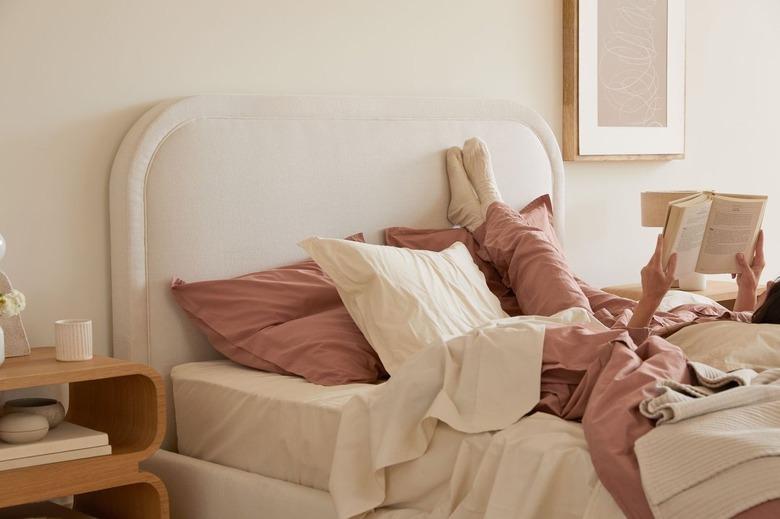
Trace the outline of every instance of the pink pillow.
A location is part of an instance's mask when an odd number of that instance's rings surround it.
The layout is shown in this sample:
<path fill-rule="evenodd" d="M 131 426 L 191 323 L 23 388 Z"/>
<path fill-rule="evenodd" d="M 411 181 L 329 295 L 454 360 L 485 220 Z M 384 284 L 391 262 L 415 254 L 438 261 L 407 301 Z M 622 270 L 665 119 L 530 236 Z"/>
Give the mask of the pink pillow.
<path fill-rule="evenodd" d="M 500 275 L 491 264 L 479 256 L 479 246 L 470 232 L 464 228 L 453 228 L 436 230 L 432 229 L 418 229 L 399 227 L 392 227 L 385 230 L 385 241 L 387 245 L 418 250 L 427 250 L 439 252 L 459 241 L 466 246 L 476 264 L 485 277 L 488 288 L 499 300 L 504 311 L 512 316 L 521 314 L 513 291 L 504 284 Z"/>
<path fill-rule="evenodd" d="M 359 382 L 375 382 L 387 376 L 381 362 L 346 310 L 332 282 L 312 259 L 295 264 L 230 279 L 187 283 L 177 279 L 172 286 L 172 293 L 178 303 L 200 330 L 206 334 L 213 347 L 228 358 L 242 365 L 269 372 L 298 375 L 311 382 L 322 385 L 334 385 Z"/>

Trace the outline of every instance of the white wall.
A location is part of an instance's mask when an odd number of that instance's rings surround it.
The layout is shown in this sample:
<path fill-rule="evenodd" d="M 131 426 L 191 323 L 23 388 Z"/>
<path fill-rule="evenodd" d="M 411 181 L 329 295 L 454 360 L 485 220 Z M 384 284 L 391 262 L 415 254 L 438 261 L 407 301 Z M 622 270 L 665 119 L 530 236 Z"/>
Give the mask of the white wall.
<path fill-rule="evenodd" d="M 497 97 L 515 99 L 538 110 L 561 135 L 561 4 L 553 0 L 392 0 L 275 0 L 134 0 L 73 0 L 66 2 L 35 0 L 0 0 L 0 230 L 9 241 L 9 253 L 2 266 L 29 298 L 24 318 L 33 344 L 52 343 L 52 321 L 58 318 L 87 317 L 94 319 L 97 351 L 110 352 L 110 309 L 107 188 L 110 165 L 121 138 L 135 119 L 159 99 L 196 93 L 223 92 Z M 780 227 L 775 225 L 780 209 L 780 184 L 775 179 L 774 153 L 778 133 L 774 125 L 780 113 L 779 1 L 688 0 L 688 152 L 685 161 L 643 164 L 568 164 L 568 249 L 571 262 L 582 276 L 598 285 L 634 281 L 652 243 L 653 231 L 639 228 L 638 193 L 645 189 L 696 188 L 769 193 L 773 199 L 766 218 L 771 271 L 780 271 Z"/>

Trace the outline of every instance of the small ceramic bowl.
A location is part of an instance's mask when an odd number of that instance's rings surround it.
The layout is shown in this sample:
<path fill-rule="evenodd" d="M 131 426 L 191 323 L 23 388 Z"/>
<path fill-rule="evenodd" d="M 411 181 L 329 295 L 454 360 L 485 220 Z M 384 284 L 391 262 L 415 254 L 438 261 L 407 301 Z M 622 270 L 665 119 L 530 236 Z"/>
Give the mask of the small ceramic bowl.
<path fill-rule="evenodd" d="M 23 412 L 8 414 L 0 418 L 0 440 L 9 443 L 18 444 L 35 442 L 45 437 L 48 432 L 49 428 L 47 419 L 41 415 Z"/>
<path fill-rule="evenodd" d="M 62 422 L 65 416 L 65 409 L 61 402 L 55 399 L 47 398 L 34 397 L 30 398 L 22 398 L 11 400 L 5 403 L 3 410 L 5 415 L 22 412 L 40 415 L 47 419 L 49 428 L 54 428 Z"/>

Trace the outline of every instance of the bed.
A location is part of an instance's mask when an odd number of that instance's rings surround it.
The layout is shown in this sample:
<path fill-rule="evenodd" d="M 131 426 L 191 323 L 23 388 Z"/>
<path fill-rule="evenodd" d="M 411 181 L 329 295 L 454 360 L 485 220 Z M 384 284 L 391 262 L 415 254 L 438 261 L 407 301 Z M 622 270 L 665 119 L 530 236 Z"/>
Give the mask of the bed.
<path fill-rule="evenodd" d="M 444 149 L 476 134 L 489 142 L 499 185 L 509 204 L 518 208 L 545 192 L 554 200 L 556 233 L 564 240 L 564 171 L 559 149 L 551 129 L 536 112 L 511 102 L 461 99 L 276 97 L 242 95 L 212 95 L 169 100 L 153 107 L 130 129 L 117 154 L 111 174 L 110 197 L 114 355 L 151 365 L 161 373 L 167 384 L 168 420 L 165 447 L 146 463 L 146 469 L 158 474 L 168 486 L 173 518 L 257 517 L 270 518 L 331 518 L 336 516 L 328 490 L 330 449 L 341 406 L 355 393 L 371 389 L 361 384 L 324 388 L 290 377 L 260 373 L 223 360 L 177 308 L 168 290 L 174 275 L 190 280 L 221 278 L 284 264 L 305 257 L 295 243 L 308 235 L 345 236 L 362 231 L 370 242 L 380 243 L 382 230 L 390 226 L 445 228 L 449 195 L 444 169 Z M 592 494 L 585 515 L 621 517 L 603 487 Z M 587 459 L 587 451 L 575 423 L 556 424 L 578 450 L 579 459 Z M 377 510 L 375 517 L 401 517 L 410 495 L 398 495 L 392 510 Z M 418 502 L 440 490 L 441 482 L 419 490 Z M 439 454 L 444 460 L 449 454 L 444 441 Z M 596 487 L 591 473 L 587 489 Z"/>

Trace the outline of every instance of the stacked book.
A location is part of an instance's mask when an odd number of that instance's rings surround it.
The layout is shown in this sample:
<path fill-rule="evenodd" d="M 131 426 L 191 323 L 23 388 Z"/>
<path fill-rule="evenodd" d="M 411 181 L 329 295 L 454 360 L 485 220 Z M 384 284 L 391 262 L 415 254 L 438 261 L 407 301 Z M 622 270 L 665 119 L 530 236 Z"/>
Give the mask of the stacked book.
<path fill-rule="evenodd" d="M 62 422 L 39 441 L 25 444 L 12 444 L 0 442 L 0 471 L 99 456 L 110 455 L 112 451 L 107 434 L 105 433 L 67 422 Z"/>

